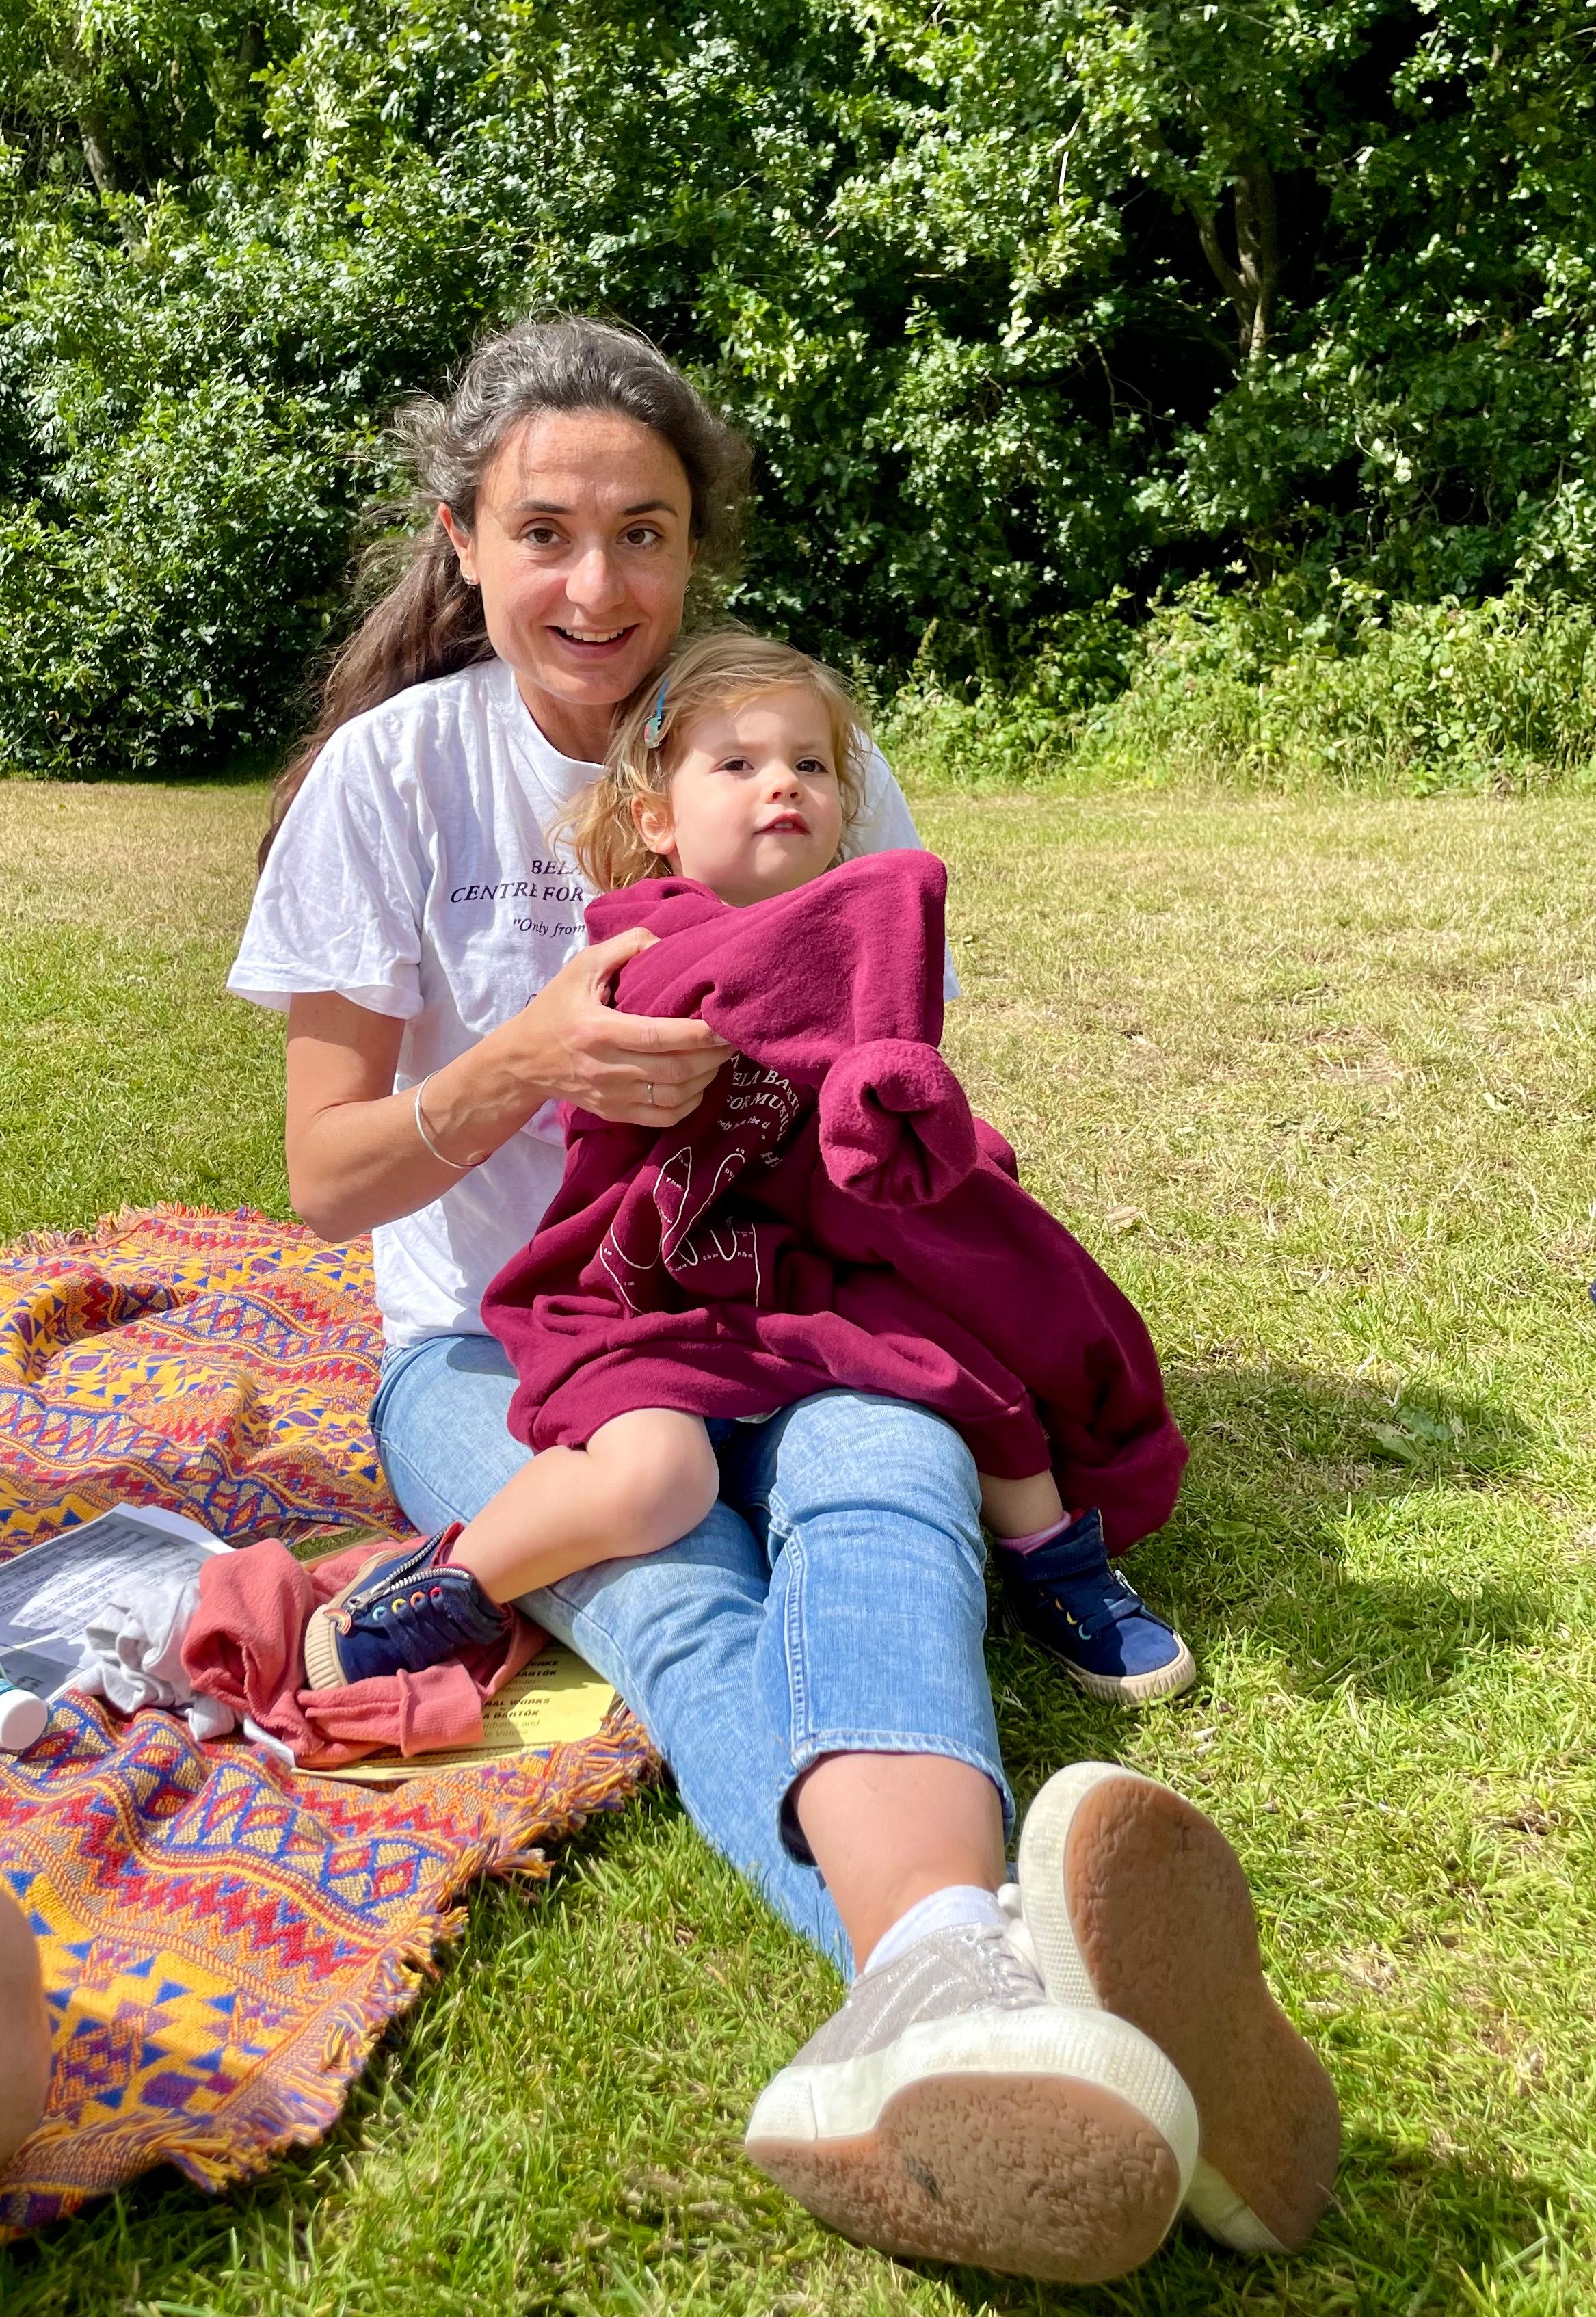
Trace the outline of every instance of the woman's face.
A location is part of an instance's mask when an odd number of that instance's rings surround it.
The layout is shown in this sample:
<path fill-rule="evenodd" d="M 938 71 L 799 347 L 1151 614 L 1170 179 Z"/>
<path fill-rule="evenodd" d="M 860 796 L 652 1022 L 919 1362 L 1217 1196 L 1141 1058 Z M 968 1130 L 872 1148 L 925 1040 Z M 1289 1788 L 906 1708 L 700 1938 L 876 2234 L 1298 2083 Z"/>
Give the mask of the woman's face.
<path fill-rule="evenodd" d="M 478 490 L 475 524 L 468 533 L 447 507 L 439 509 L 467 578 L 480 585 L 486 631 L 496 652 L 515 672 L 523 699 L 548 738 L 566 754 L 589 760 L 602 757 L 613 711 L 655 666 L 677 635 L 694 553 L 690 486 L 681 461 L 663 437 L 636 421 L 608 411 L 548 415 L 524 422 L 508 435 Z"/>

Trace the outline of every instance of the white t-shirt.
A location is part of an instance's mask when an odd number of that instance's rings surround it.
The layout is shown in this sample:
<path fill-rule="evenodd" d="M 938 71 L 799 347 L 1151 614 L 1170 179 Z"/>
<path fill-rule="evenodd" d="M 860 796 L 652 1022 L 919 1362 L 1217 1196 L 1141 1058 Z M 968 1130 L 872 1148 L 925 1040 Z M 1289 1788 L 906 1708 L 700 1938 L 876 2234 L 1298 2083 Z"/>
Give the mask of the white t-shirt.
<path fill-rule="evenodd" d="M 587 888 L 567 850 L 547 833 L 600 767 L 560 755 L 529 714 L 508 665 L 495 659 L 406 691 L 342 727 L 328 742 L 293 802 L 270 854 L 227 985 L 232 993 L 282 1011 L 294 993 L 332 992 L 406 1024 L 394 1084 L 402 1091 L 459 1055 L 527 1004 L 585 943 Z M 556 1105 L 548 1104 L 487 1160 L 425 1208 L 373 1231 L 377 1296 L 390 1346 L 481 1328 L 480 1296 L 494 1275 L 531 1237 L 562 1179 L 564 1152 Z M 851 853 L 918 848 L 921 843 L 901 791 L 878 751 L 871 752 L 863 810 L 850 834 Z"/>

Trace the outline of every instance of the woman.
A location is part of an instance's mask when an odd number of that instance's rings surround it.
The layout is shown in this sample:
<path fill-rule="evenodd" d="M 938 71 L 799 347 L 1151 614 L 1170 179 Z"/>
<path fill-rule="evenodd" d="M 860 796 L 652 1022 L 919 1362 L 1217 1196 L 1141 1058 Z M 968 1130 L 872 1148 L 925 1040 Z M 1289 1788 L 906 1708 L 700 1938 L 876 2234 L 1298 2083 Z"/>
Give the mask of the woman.
<path fill-rule="evenodd" d="M 1078 2279 L 1118 2274 L 1153 2250 L 1184 2195 L 1233 2242 L 1295 2242 L 1329 2192 L 1325 2083 L 1262 1989 L 1241 1873 L 1218 1834 L 1176 1796 L 1124 1773 L 1064 1773 L 1027 1818 L 1021 1892 L 1002 1892 L 1012 1812 L 983 1659 L 985 1597 L 975 1468 L 958 1436 L 919 1409 L 829 1392 L 739 1432 L 722 1457 L 722 1500 L 697 1531 L 663 1553 L 583 1571 L 522 1605 L 612 1680 L 659 1743 L 695 1822 L 798 1930 L 859 1975 L 846 2003 L 759 2102 L 751 2148 L 816 2211 L 882 2248 Z M 728 1055 L 701 1023 L 626 1017 L 603 1004 L 608 982 L 646 933 L 584 948 L 582 890 L 552 834 L 602 758 L 613 718 L 673 642 L 696 573 L 726 566 L 745 488 L 744 447 L 665 359 L 630 333 L 584 320 L 523 325 L 481 347 L 447 404 L 422 403 L 403 422 L 432 523 L 331 675 L 321 724 L 280 785 L 274 836 L 230 988 L 289 1013 L 287 1155 L 295 1205 L 328 1239 L 372 1229 L 388 1350 L 372 1420 L 386 1472 L 406 1516 L 425 1534 L 475 1514 L 525 1456 L 504 1423 L 515 1379 L 478 1313 L 482 1288 L 531 1230 L 561 1177 L 558 1102 L 659 1129 L 691 1113 Z M 918 843 L 900 792 L 878 758 L 854 844 L 865 851 Z M 1157 2013 L 1161 2050 L 1128 2022 Z"/>

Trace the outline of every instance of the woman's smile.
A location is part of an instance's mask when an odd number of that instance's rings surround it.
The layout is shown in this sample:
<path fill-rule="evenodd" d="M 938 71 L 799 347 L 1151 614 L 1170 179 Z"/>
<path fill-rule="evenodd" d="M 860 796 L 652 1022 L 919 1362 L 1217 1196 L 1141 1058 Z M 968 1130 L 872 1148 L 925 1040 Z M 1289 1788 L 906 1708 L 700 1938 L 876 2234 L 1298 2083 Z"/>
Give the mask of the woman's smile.
<path fill-rule="evenodd" d="M 635 622 L 602 631 L 594 631 L 550 622 L 548 631 L 565 646 L 577 652 L 585 658 L 612 654 L 622 649 L 638 631 L 638 623 Z"/>

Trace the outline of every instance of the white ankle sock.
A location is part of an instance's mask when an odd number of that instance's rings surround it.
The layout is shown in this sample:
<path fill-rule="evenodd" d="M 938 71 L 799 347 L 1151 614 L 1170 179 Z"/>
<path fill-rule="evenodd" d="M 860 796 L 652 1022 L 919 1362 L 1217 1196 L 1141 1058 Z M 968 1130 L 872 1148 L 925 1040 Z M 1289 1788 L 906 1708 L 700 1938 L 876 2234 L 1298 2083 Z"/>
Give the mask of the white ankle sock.
<path fill-rule="evenodd" d="M 895 1960 L 917 1941 L 937 1931 L 965 1926 L 1005 1928 L 1008 1920 L 993 1892 L 976 1885 L 951 1885 L 931 1893 L 908 1909 L 880 1937 L 857 1975 L 861 1976 Z"/>

